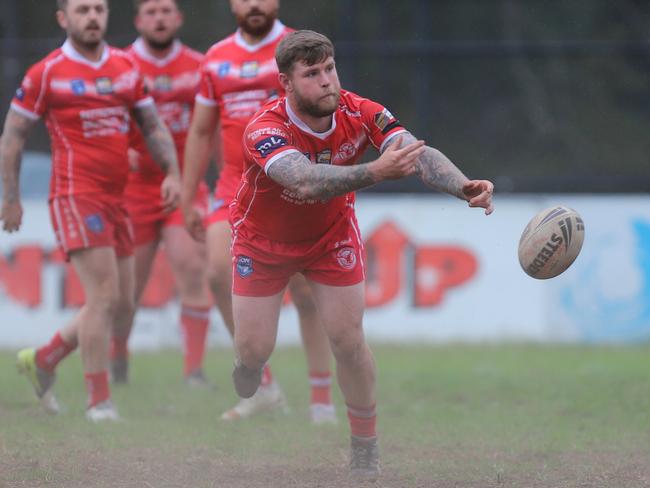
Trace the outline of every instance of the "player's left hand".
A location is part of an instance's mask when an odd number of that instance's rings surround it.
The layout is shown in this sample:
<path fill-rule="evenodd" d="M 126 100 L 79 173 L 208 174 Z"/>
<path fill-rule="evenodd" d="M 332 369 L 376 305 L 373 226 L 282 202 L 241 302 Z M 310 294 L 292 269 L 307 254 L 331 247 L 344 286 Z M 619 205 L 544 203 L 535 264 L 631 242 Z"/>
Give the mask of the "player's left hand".
<path fill-rule="evenodd" d="M 178 207 L 180 200 L 181 184 L 177 175 L 167 175 L 161 185 L 161 194 L 164 212 L 169 213 L 176 209 Z"/>
<path fill-rule="evenodd" d="M 492 202 L 492 198 L 494 187 L 493 183 L 487 180 L 471 180 L 464 185 L 462 189 L 463 194 L 468 202 L 470 207 L 476 207 L 485 208 L 485 215 L 490 215 L 494 210 Z"/>

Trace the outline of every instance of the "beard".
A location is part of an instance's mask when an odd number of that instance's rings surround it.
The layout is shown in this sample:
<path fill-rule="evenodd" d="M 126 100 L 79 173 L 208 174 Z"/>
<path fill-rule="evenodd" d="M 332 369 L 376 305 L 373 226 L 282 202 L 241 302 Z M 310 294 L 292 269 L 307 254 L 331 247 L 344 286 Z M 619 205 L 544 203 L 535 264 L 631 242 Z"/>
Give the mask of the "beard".
<path fill-rule="evenodd" d="M 294 94 L 296 102 L 300 111 L 307 114 L 312 117 L 320 118 L 332 115 L 338 107 L 340 98 L 340 90 L 332 94 L 336 97 L 328 97 L 319 99 L 317 102 L 313 102 L 301 96 L 299 93 L 295 92 Z"/>
<path fill-rule="evenodd" d="M 142 37 L 149 46 L 155 50 L 159 50 L 162 51 L 167 49 L 173 44 L 175 40 L 175 36 L 172 35 L 165 39 L 156 39 L 152 37 L 145 36 L 143 35 Z"/>
<path fill-rule="evenodd" d="M 265 37 L 271 30 L 277 17 L 277 10 L 266 14 L 260 11 L 256 10 L 251 13 L 263 16 L 265 20 L 259 24 L 255 24 L 250 21 L 251 14 L 250 13 L 244 17 L 239 17 L 237 20 L 238 25 L 243 31 L 252 36 L 257 37 Z"/>
<path fill-rule="evenodd" d="M 97 31 L 90 31 L 86 30 L 78 31 L 73 31 L 68 34 L 77 44 L 82 46 L 86 49 L 93 50 L 99 47 L 103 42 L 104 35 L 104 31 L 101 30 Z"/>

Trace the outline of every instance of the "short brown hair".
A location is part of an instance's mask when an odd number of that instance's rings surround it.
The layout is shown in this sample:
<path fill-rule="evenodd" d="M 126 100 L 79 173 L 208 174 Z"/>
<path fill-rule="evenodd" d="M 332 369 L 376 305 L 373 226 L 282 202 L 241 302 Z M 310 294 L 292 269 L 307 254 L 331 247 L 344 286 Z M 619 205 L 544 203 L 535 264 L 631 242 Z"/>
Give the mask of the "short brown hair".
<path fill-rule="evenodd" d="M 152 0 L 133 0 L 133 2 L 134 8 L 136 13 L 139 12 L 140 6 Z M 179 0 L 174 0 L 174 2 L 179 9 L 180 10 Z"/>
<path fill-rule="evenodd" d="M 310 66 L 323 61 L 329 57 L 334 55 L 334 47 L 331 41 L 325 35 L 309 30 L 299 30 L 288 35 L 281 41 L 276 50 L 275 56 L 279 71 L 286 74 L 291 72 L 295 63 L 301 61 Z"/>

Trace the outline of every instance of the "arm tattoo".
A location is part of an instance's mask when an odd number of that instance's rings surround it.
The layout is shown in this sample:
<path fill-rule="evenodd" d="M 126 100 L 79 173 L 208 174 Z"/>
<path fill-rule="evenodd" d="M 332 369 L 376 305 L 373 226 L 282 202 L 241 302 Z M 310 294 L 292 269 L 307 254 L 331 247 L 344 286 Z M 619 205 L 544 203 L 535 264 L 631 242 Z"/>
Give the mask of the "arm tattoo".
<path fill-rule="evenodd" d="M 346 194 L 372 185 L 376 182 L 370 173 L 367 164 L 352 166 L 340 166 L 321 164 L 313 164 L 301 153 L 291 153 L 275 161 L 269 169 L 268 176 L 279 184 L 292 191 L 301 199 L 316 199 L 325 200 L 337 196 Z"/>
<path fill-rule="evenodd" d="M 467 183 L 468 179 L 443 153 L 427 145 L 425 151 L 416 163 L 416 173 L 426 185 L 439 191 L 448 193 L 464 200 L 465 198 L 462 191 L 463 184 Z M 407 145 L 416 141 L 415 137 L 408 133 L 403 135 L 402 146 Z"/>
<path fill-rule="evenodd" d="M 134 117 L 140 128 L 144 137 L 149 151 L 154 160 L 160 167 L 164 171 L 168 174 L 179 174 L 176 148 L 170 132 L 158 115 L 157 108 L 153 105 L 148 105 L 134 109 Z"/>
<path fill-rule="evenodd" d="M 31 128 L 35 125 L 36 121 L 30 119 L 10 109 L 7 114 L 3 133 L 0 139 L 0 172 L 2 177 L 3 199 L 8 202 L 13 203 L 20 199 L 19 180 L 22 153 L 26 139 Z"/>

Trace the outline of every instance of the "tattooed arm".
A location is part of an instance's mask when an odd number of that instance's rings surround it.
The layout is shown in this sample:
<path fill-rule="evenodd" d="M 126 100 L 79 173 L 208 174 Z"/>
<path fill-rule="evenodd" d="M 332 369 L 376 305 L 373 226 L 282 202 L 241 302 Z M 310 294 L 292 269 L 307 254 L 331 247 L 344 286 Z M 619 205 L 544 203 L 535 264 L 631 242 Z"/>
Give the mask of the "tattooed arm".
<path fill-rule="evenodd" d="M 445 192 L 464 200 L 468 201 L 470 207 L 478 207 L 485 208 L 488 216 L 493 210 L 491 199 L 494 186 L 489 180 L 469 180 L 441 151 L 426 145 L 425 150 L 416 163 L 416 174 L 430 187 L 440 191 Z M 407 132 L 403 137 L 401 144 L 407 144 L 415 141 L 415 137 Z M 390 144 L 390 146 L 400 145 L 399 141 L 397 144 Z"/>
<path fill-rule="evenodd" d="M 179 169 L 175 145 L 170 132 L 159 116 L 155 105 L 150 104 L 134 108 L 134 117 L 141 130 L 147 145 L 149 151 L 154 160 L 164 172 L 170 175 L 174 175 L 179 176 Z"/>
<path fill-rule="evenodd" d="M 281 185 L 295 193 L 298 197 L 305 200 L 312 199 L 326 200 L 335 196 L 342 195 L 370 186 L 377 182 L 388 179 L 395 179 L 412 174 L 415 170 L 415 162 L 422 153 L 424 145 L 423 141 L 415 141 L 400 149 L 395 145 L 385 152 L 376 160 L 369 163 L 351 166 L 340 166 L 321 164 L 313 164 L 302 154 L 298 152 L 293 152 L 275 161 L 268 169 L 268 176 Z"/>
<path fill-rule="evenodd" d="M 3 222 L 3 229 L 8 232 L 17 231 L 20 227 L 22 219 L 22 207 L 20 201 L 19 179 L 22 154 L 25 142 L 31 129 L 37 122 L 11 109 L 7 113 L 3 134 L 0 139 L 0 171 L 2 179 L 2 206 L 0 210 L 0 218 Z"/>
<path fill-rule="evenodd" d="M 170 132 L 159 116 L 155 104 L 149 104 L 134 109 L 134 117 L 140 127 L 150 153 L 154 160 L 167 175 L 161 185 L 161 196 L 165 212 L 170 212 L 178 206 L 180 199 L 181 185 L 179 168 L 176 148 Z"/>

